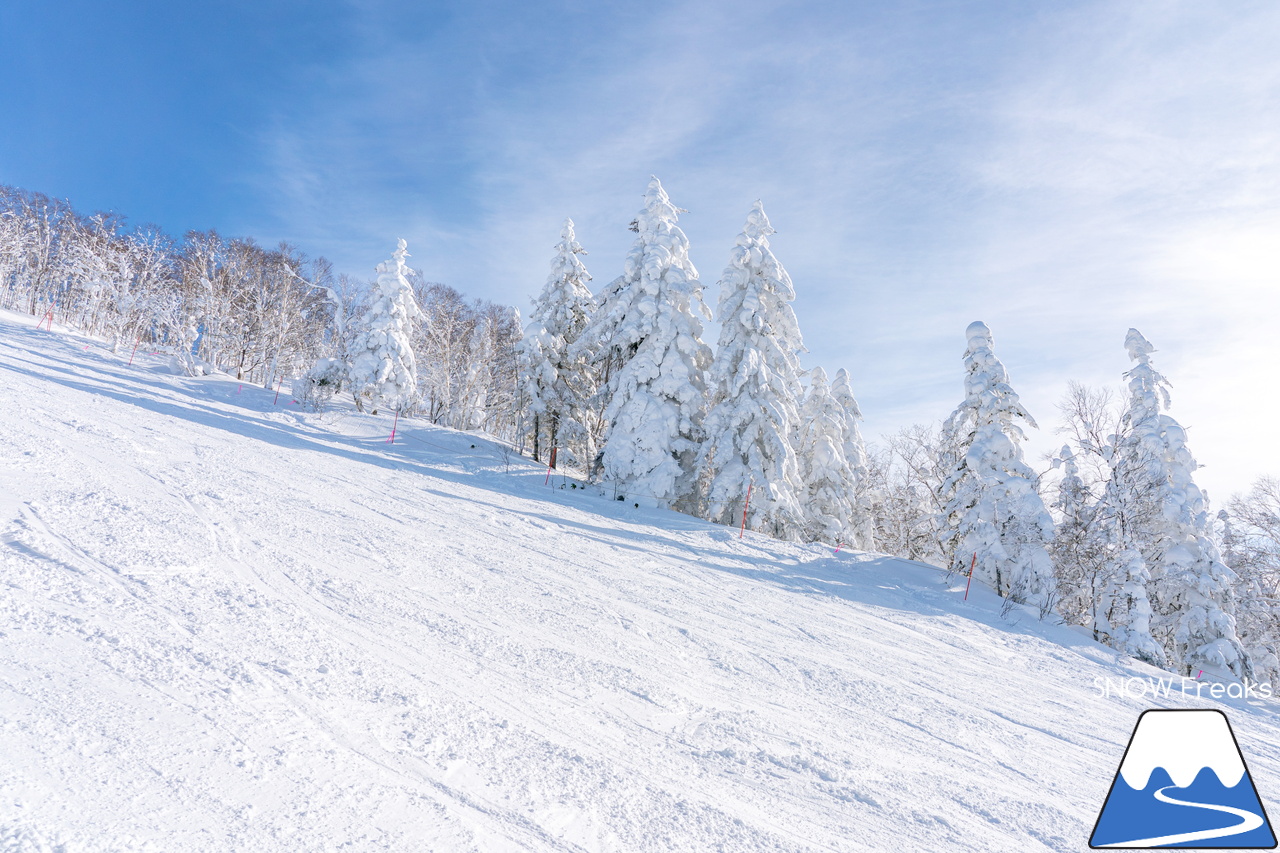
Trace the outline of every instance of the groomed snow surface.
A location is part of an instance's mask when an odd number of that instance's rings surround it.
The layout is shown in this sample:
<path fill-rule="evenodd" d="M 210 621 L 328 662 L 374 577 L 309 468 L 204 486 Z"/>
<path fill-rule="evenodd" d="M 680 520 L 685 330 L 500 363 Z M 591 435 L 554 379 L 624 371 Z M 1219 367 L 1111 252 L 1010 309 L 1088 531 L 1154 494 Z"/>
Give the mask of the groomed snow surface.
<path fill-rule="evenodd" d="M 396 444 L 387 444 L 390 417 L 301 413 L 288 397 L 221 377 L 176 377 L 162 356 L 128 354 L 14 314 L 0 314 L 0 851 L 802 851 L 1083 851 L 1139 713 L 1147 707 L 1224 707 L 1263 800 L 1280 795 L 1280 723 L 1270 702 L 1101 697 L 1095 681 L 1158 673 L 1020 608 L 1002 617 L 998 598 L 932 568 L 886 557 L 789 544 L 557 485 L 564 481 L 484 438 L 402 421 Z"/>

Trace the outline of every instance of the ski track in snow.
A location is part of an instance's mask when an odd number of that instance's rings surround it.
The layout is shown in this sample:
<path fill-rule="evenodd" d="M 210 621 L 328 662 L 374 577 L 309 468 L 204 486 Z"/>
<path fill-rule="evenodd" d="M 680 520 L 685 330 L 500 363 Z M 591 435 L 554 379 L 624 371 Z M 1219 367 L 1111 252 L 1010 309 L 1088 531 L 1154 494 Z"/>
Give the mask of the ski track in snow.
<path fill-rule="evenodd" d="M 132 369 L 96 341 L 36 330 L 26 317 L 0 316 L 0 851 L 209 850 L 672 851 L 1083 850 L 1138 714 L 1153 702 L 1098 697 L 1093 678 L 1156 674 L 1064 628 L 1045 625 L 1021 609 L 1001 618 L 999 600 L 928 567 L 892 558 L 786 543 L 543 483 L 545 470 L 479 437 L 402 421 L 396 445 L 385 444 L 390 418 L 304 414 L 232 379 L 174 377 L 159 359 L 139 354 Z M 1279 790 L 1280 730 L 1273 708 L 1236 703 L 1229 712 L 1261 793 Z M 1172 698 L 1163 707 L 1211 707 L 1210 702 Z"/>

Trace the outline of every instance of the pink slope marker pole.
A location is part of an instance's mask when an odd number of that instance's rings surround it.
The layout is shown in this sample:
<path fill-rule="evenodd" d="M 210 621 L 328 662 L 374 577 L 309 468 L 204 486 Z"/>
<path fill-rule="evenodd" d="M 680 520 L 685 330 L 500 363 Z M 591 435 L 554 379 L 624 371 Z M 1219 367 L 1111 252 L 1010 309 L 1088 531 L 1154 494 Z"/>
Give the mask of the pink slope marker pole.
<path fill-rule="evenodd" d="M 140 344 L 140 335 L 136 341 L 135 340 L 135 345 L 132 351 L 128 366 L 131 366 L 139 344 Z"/>
<path fill-rule="evenodd" d="M 842 543 L 838 543 L 834 553 L 838 554 L 841 549 L 845 545 Z"/>
<path fill-rule="evenodd" d="M 398 421 L 399 411 L 397 408 L 393 422 L 393 428 L 387 441 L 387 443 L 394 443 Z"/>
<path fill-rule="evenodd" d="M 976 565 L 976 552 L 975 550 L 971 563 L 971 567 L 968 578 L 964 599 L 967 601 L 967 597 L 969 593 L 969 589 L 971 584 L 973 571 Z"/>
<path fill-rule="evenodd" d="M 283 377 L 282 375 L 278 383 L 277 390 L 275 396 L 273 400 L 273 406 L 277 404 L 280 391 L 283 381 Z"/>
<path fill-rule="evenodd" d="M 749 505 L 750 498 L 753 486 L 753 483 L 749 483 L 748 491 L 745 502 L 740 531 L 740 539 L 743 538 Z"/>

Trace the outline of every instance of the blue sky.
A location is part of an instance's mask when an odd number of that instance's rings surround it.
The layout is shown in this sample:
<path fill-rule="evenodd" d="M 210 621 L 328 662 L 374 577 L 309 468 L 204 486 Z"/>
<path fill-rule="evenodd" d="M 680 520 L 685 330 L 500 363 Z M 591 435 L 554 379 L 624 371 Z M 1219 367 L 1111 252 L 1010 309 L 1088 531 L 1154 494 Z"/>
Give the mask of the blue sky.
<path fill-rule="evenodd" d="M 656 173 L 678 205 L 712 306 L 720 271 L 754 199 L 761 198 L 777 230 L 773 247 L 795 281 L 807 366 L 850 369 L 871 436 L 945 416 L 960 398 L 964 326 L 976 318 L 988 322 L 1017 389 L 1044 428 L 1031 442 L 1035 454 L 1058 444 L 1054 406 L 1071 378 L 1115 385 L 1128 365 L 1121 343 L 1134 325 L 1157 345 L 1156 365 L 1173 381 L 1174 409 L 1205 468 L 1198 478 L 1219 501 L 1263 473 L 1280 474 L 1280 454 L 1271 435 L 1280 414 L 1273 375 L 1280 348 L 1280 7 L 1268 2 L 1025 3 L 994 2 L 692 3 L 11 3 L 0 6 L 0 181 L 69 198 L 80 210 L 113 209 L 174 232 L 210 227 L 270 244 L 284 238 L 354 274 L 368 275 L 403 236 L 425 276 L 522 309 L 542 285 L 561 219 L 574 217 L 597 288 L 619 273 L 648 176 Z"/>

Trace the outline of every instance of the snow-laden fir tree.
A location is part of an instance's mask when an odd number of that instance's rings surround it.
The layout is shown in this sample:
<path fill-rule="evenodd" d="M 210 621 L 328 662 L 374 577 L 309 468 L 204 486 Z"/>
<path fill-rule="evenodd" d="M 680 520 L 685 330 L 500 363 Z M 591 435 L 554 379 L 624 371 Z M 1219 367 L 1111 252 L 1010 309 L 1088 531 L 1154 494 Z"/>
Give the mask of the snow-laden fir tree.
<path fill-rule="evenodd" d="M 733 524 L 741 514 L 750 489 L 746 525 L 779 538 L 796 539 L 801 535 L 804 515 L 798 495 L 803 488 L 792 437 L 799 425 L 797 394 L 800 386 L 798 352 L 804 348 L 791 302 L 795 295 L 791 280 L 770 249 L 768 237 L 774 233 L 760 201 L 756 201 L 736 242 L 720 282 L 718 316 L 721 326 L 717 350 L 709 377 L 710 405 L 704 424 L 706 439 L 701 448 L 700 464 L 707 490 L 708 518 L 719 523 Z"/>
<path fill-rule="evenodd" d="M 860 546 L 852 526 L 855 510 L 855 478 L 846 455 L 847 412 L 833 395 L 824 370 L 818 366 L 810 372 L 809 387 L 801 407 L 797 449 L 801 464 L 805 515 L 804 538 L 811 541 Z"/>
<path fill-rule="evenodd" d="M 1046 547 L 1053 534 L 1052 520 L 1037 492 L 1037 477 L 1024 460 L 1019 443 L 1026 438 L 1018 422 L 1036 425 L 1009 384 L 1006 370 L 993 351 L 993 339 L 986 324 L 974 322 L 967 328 L 965 398 L 944 424 L 944 431 L 956 450 L 956 461 L 940 489 L 944 543 L 953 571 L 968 573 L 972 564 L 974 577 L 992 586 L 998 594 L 1035 607 L 1043 614 L 1052 609 L 1056 596 L 1052 566 Z"/>
<path fill-rule="evenodd" d="M 831 393 L 844 412 L 844 431 L 843 448 L 852 481 L 853 511 L 847 536 L 849 545 L 868 551 L 875 548 L 873 501 L 874 497 L 871 493 L 868 453 L 858 423 L 864 418 L 853 393 L 848 373 L 844 368 L 840 368 L 836 373 L 831 385 Z"/>
<path fill-rule="evenodd" d="M 595 308 L 595 300 L 586 284 L 591 278 L 579 256 L 587 253 L 576 240 L 573 221 L 566 218 L 544 289 L 535 301 L 526 337 L 533 336 L 523 346 L 530 372 L 523 377 L 529 401 L 532 423 L 534 459 L 539 459 L 544 435 L 547 447 L 568 446 L 580 448 L 588 460 L 594 453 L 590 433 L 582 423 L 585 402 L 595 391 L 583 353 L 576 345 Z"/>
<path fill-rule="evenodd" d="M 1219 550 L 1223 560 L 1239 574 L 1241 555 L 1239 547 L 1239 538 L 1236 532 L 1234 523 L 1227 509 L 1222 509 L 1216 514 L 1219 523 L 1218 532 Z"/>
<path fill-rule="evenodd" d="M 607 286 L 599 301 L 600 305 L 580 341 L 604 381 L 599 394 L 606 403 L 603 416 L 607 425 L 599 465 L 602 479 L 628 501 L 692 511 L 696 497 L 696 465 L 706 393 L 705 373 L 711 362 L 711 351 L 701 339 L 703 319 L 709 319 L 696 269 L 690 261 L 688 240 L 677 224 L 679 210 L 671 202 L 657 178 L 652 178 L 645 197 L 645 205 L 631 226 L 638 235 L 626 259 L 624 274 Z"/>
<path fill-rule="evenodd" d="M 1151 610 L 1151 631 L 1169 664 L 1186 674 L 1203 669 L 1242 676 L 1252 675 L 1252 665 L 1237 636 L 1232 587 L 1236 577 L 1222 561 L 1209 533 L 1206 500 L 1192 478 L 1197 465 L 1186 444 L 1186 433 L 1176 420 L 1161 411 L 1169 407 L 1168 381 L 1151 364 L 1152 344 L 1135 329 L 1129 329 L 1124 345 L 1135 364 L 1125 375 L 1129 381 L 1129 399 L 1119 438 L 1111 451 L 1112 474 L 1106 497 L 1123 551 L 1137 550 L 1148 572 L 1147 593 Z M 1115 573 L 1119 578 L 1133 573 L 1118 563 Z"/>
<path fill-rule="evenodd" d="M 1153 612 L 1147 589 L 1150 582 L 1150 573 L 1146 563 L 1137 547 L 1121 542 L 1114 549 L 1110 564 L 1105 571 L 1105 582 L 1098 606 L 1100 618 L 1095 621 L 1095 635 L 1104 632 L 1108 645 L 1134 657 L 1160 667 L 1167 666 L 1168 662 L 1164 650 L 1152 635 L 1151 626 Z"/>
<path fill-rule="evenodd" d="M 379 409 L 396 410 L 406 408 L 417 398 L 417 377 L 415 357 L 410 342 L 412 322 L 420 315 L 408 277 L 406 240 L 400 239 L 391 259 L 377 265 L 377 280 L 372 289 L 369 307 L 363 318 L 361 328 L 352 345 L 348 376 L 357 405 L 362 411 L 367 404 L 375 414 Z"/>

